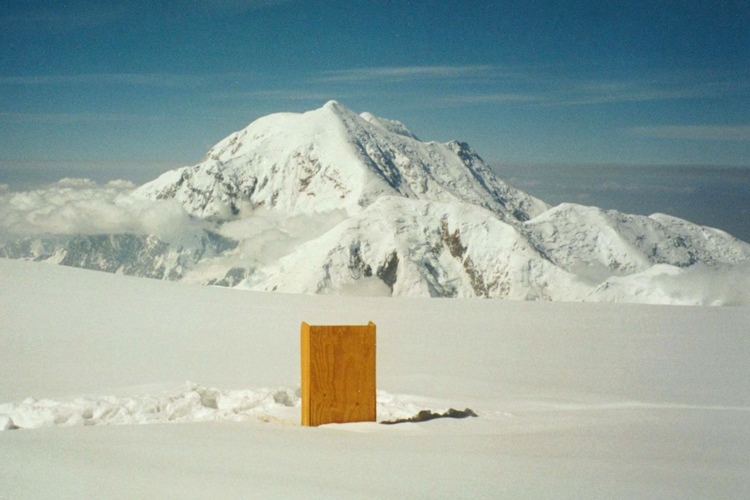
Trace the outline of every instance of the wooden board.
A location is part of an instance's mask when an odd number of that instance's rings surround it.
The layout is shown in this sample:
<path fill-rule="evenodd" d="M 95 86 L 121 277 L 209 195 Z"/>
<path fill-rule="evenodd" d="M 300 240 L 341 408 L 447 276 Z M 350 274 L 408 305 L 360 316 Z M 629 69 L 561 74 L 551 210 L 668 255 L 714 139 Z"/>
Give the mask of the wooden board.
<path fill-rule="evenodd" d="M 301 326 L 301 374 L 302 426 L 314 426 L 330 423 L 339 423 L 369 421 L 376 421 L 376 325 L 370 321 L 368 325 L 309 325 L 303 322 Z"/>

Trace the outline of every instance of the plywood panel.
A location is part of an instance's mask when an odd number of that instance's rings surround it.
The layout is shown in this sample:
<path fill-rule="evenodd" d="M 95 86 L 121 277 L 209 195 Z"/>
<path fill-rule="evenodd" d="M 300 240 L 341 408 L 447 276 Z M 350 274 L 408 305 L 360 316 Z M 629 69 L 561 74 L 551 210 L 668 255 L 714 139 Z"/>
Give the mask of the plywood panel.
<path fill-rule="evenodd" d="M 330 423 L 376 421 L 376 326 L 371 322 L 367 325 L 309 325 L 303 322 L 301 328 L 301 359 L 302 377 L 301 386 L 302 408 L 302 425 L 314 426 Z"/>

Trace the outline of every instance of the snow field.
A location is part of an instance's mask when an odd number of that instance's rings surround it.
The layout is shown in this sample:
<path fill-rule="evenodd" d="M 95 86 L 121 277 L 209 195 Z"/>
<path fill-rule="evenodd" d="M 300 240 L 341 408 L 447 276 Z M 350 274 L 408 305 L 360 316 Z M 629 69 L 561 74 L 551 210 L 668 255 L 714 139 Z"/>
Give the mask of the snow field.
<path fill-rule="evenodd" d="M 747 498 L 750 494 L 750 365 L 749 307 L 714 308 L 587 303 L 543 303 L 485 300 L 405 299 L 268 294 L 130 278 L 39 263 L 0 260 L 0 414 L 0 427 L 38 427 L 0 432 L 0 498 L 29 498 L 449 498 Z M 421 409 L 472 408 L 480 417 L 388 426 L 370 423 L 300 428 L 296 388 L 299 383 L 299 325 L 302 320 L 315 324 L 376 322 L 378 329 L 379 420 L 411 416 Z M 146 422 L 154 425 L 110 425 Z"/>

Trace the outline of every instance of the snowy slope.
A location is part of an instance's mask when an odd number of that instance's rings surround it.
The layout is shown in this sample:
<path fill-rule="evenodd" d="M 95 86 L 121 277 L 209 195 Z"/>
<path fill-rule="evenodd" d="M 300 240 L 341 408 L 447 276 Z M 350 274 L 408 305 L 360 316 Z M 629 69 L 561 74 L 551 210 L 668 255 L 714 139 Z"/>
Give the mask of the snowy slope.
<path fill-rule="evenodd" d="M 0 426 L 24 428 L 0 432 L 0 496 L 11 498 L 290 498 L 746 498 L 750 493 L 750 402 L 747 328 L 750 309 L 501 301 L 396 299 L 256 293 L 139 279 L 36 263 L 0 260 L 0 344 Z M 299 427 L 299 323 L 363 323 L 371 319 L 378 325 L 378 419 L 414 414 L 421 409 L 472 408 L 478 418 L 395 425 L 352 424 L 305 428 Z"/>
<path fill-rule="evenodd" d="M 356 293 L 364 287 L 363 293 L 377 293 L 374 282 L 378 282 L 382 295 L 437 297 L 495 297 L 521 299 L 541 298 L 532 294 L 546 293 L 547 281 L 565 288 L 575 288 L 574 277 L 541 257 L 516 226 L 502 222 L 486 209 L 467 204 L 415 201 L 397 197 L 382 198 L 359 214 L 345 220 L 323 235 L 302 245 L 292 253 L 249 277 L 239 287 L 265 291 L 280 290 L 296 293 Z M 585 293 L 585 287 L 580 287 L 579 294 Z"/>
<path fill-rule="evenodd" d="M 438 297 L 489 297 L 526 300 L 643 302 L 701 305 L 733 305 L 750 303 L 749 247 L 719 231 L 661 217 L 664 221 L 573 205 L 555 208 L 521 225 L 507 224 L 487 210 L 473 205 L 409 200 L 395 196 L 380 199 L 356 216 L 347 218 L 317 238 L 312 238 L 276 261 L 246 272 L 236 286 L 253 290 L 319 293 Z M 671 278 L 667 283 L 660 273 L 650 271 L 655 267 L 666 271 Z"/>

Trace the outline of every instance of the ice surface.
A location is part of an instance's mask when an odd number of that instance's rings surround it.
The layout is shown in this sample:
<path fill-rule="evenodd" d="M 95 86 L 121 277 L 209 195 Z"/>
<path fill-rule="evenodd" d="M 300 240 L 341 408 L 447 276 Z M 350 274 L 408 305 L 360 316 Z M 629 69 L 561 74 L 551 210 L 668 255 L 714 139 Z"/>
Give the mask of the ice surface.
<path fill-rule="evenodd" d="M 0 498 L 189 498 L 222 497 L 385 498 L 446 497 L 499 498 L 744 498 L 750 495 L 750 368 L 748 364 L 750 309 L 571 303 L 342 297 L 257 293 L 139 279 L 36 263 L 0 260 L 0 415 L 0 427 L 37 424 L 43 428 L 0 431 Z M 297 425 L 296 388 L 299 383 L 299 324 L 303 320 L 313 323 L 360 323 L 372 319 L 378 326 L 379 420 L 409 417 L 421 409 L 472 408 L 480 417 L 388 426 L 371 423 L 304 428 Z M 86 419 L 101 424 L 148 422 L 153 425 L 84 425 Z M 127 422 L 128 410 L 139 417 Z"/>

